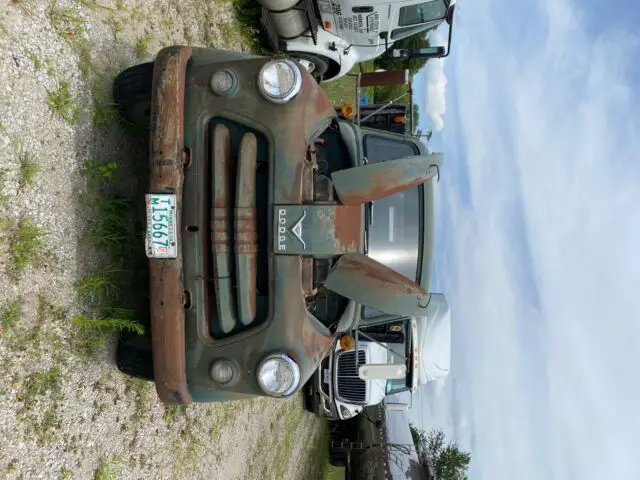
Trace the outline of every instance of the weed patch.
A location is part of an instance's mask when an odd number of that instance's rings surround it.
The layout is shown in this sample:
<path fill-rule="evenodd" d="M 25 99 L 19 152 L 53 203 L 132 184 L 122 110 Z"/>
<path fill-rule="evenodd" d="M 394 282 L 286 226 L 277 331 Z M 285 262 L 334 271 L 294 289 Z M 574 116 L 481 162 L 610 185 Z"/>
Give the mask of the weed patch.
<path fill-rule="evenodd" d="M 8 332 L 12 331 L 19 323 L 22 317 L 24 303 L 24 299 L 18 297 L 18 299 L 8 302 L 5 305 L 0 311 L 0 320 L 1 332 L 3 336 Z"/>
<path fill-rule="evenodd" d="M 9 200 L 9 196 L 4 193 L 4 190 L 6 186 L 7 169 L 2 168 L 1 170 L 0 168 L 0 207 L 4 207 L 8 201 Z"/>
<path fill-rule="evenodd" d="M 23 217 L 12 229 L 9 235 L 9 251 L 8 274 L 14 279 L 20 276 L 25 269 L 30 266 L 39 266 L 42 262 L 45 247 L 44 242 L 45 232 L 35 225 L 30 217 Z"/>
<path fill-rule="evenodd" d="M 153 35 L 149 34 L 142 37 L 138 38 L 135 48 L 136 52 L 136 56 L 140 61 L 149 57 L 149 50 L 150 44 L 153 39 Z"/>
<path fill-rule="evenodd" d="M 78 102 L 74 100 L 71 94 L 69 83 L 65 81 L 60 81 L 57 91 L 48 91 L 47 96 L 47 104 L 53 115 L 57 115 L 66 122 L 71 125 L 75 124 L 79 118 L 80 110 L 80 106 Z"/>
<path fill-rule="evenodd" d="M 259 2 L 252 0 L 232 0 L 233 9 L 234 9 L 240 32 L 243 42 L 248 45 L 253 52 L 259 54 L 269 53 L 271 50 L 268 39 L 260 22 L 262 7 Z"/>
<path fill-rule="evenodd" d="M 21 189 L 33 187 L 40 169 L 40 167 L 34 154 L 29 151 L 23 146 L 21 146 L 18 152 L 18 158 L 20 167 L 19 172 L 19 185 Z"/>
<path fill-rule="evenodd" d="M 85 33 L 86 29 L 86 22 L 79 14 L 78 9 L 71 7 L 63 7 L 59 6 L 57 0 L 51 0 L 48 7 L 45 12 L 52 27 L 59 36 L 72 43 L 76 43 L 79 36 Z"/>
<path fill-rule="evenodd" d="M 28 376 L 23 384 L 22 391 L 17 395 L 17 400 L 23 403 L 22 411 L 31 410 L 37 403 L 40 398 L 47 397 L 55 401 L 59 399 L 61 394 L 61 371 L 57 366 L 48 370 L 33 373 Z"/>
<path fill-rule="evenodd" d="M 94 480 L 116 480 L 117 476 L 117 471 L 116 473 L 114 462 L 110 461 L 103 457 L 100 457 L 99 464 L 94 474 Z"/>

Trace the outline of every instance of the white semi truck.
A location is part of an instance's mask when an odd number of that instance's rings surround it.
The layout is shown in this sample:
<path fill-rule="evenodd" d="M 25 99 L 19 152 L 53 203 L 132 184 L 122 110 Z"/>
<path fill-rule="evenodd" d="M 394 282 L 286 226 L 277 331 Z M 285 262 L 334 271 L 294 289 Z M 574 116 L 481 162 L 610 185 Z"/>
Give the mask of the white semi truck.
<path fill-rule="evenodd" d="M 371 60 L 383 54 L 396 41 L 433 28 L 445 22 L 449 24 L 449 46 L 445 49 L 442 45 L 423 50 L 420 56 L 430 58 L 447 56 L 450 46 L 455 0 L 383 0 L 258 0 L 263 7 L 261 20 L 274 49 L 295 58 L 316 77 L 325 80 L 336 79 L 348 73 L 356 63 Z"/>
<path fill-rule="evenodd" d="M 445 295 L 431 293 L 425 317 L 397 318 L 384 317 L 378 320 L 374 316 L 370 321 L 364 320 L 354 335 L 359 341 L 347 346 L 348 342 L 338 341 L 330 355 L 326 357 L 307 385 L 308 404 L 309 409 L 332 420 L 347 420 L 359 414 L 364 407 L 379 404 L 388 396 L 404 392 L 414 394 L 419 385 L 446 377 L 449 373 L 451 350 L 451 323 L 449 306 Z M 388 409 L 402 409 L 409 404 L 388 403 Z"/>

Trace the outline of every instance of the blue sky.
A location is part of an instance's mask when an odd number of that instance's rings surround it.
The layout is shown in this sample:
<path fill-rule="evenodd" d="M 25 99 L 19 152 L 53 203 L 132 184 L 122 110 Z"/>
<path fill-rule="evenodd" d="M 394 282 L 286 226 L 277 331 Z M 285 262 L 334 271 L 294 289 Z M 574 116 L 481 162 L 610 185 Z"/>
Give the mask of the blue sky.
<path fill-rule="evenodd" d="M 640 323 L 640 127 L 640 39 L 636 33 L 640 18 L 640 4 L 629 0 L 600 1 L 592 0 L 458 0 L 453 50 L 443 67 L 447 78 L 444 128 L 434 136 L 433 148 L 446 153 L 438 194 L 438 254 L 434 268 L 436 289 L 448 294 L 454 322 L 452 372 L 443 383 L 429 386 L 415 402 L 412 420 L 443 429 L 472 452 L 472 479 L 640 479 L 640 463 L 636 453 L 640 440 Z M 424 77 L 416 82 L 416 92 L 425 85 Z"/>

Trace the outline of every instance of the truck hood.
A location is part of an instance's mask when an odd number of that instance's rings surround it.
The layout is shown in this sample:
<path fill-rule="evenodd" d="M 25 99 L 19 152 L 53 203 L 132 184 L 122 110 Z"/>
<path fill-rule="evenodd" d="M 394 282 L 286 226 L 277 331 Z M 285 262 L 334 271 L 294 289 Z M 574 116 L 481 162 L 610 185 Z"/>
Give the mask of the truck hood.
<path fill-rule="evenodd" d="M 450 369 L 451 347 L 451 319 L 449 305 L 444 295 L 431 293 L 426 317 L 416 317 L 417 331 L 418 359 L 419 365 L 417 365 L 418 383 L 420 384 L 446 377 Z"/>
<path fill-rule="evenodd" d="M 380 379 L 373 380 L 368 380 L 367 382 L 369 386 L 369 394 L 367 400 L 367 405 L 377 405 L 385 398 L 386 392 L 386 380 Z M 374 364 L 382 364 L 387 363 L 387 357 L 388 353 L 386 349 L 379 345 L 371 342 L 366 343 L 367 357 L 367 363 Z"/>

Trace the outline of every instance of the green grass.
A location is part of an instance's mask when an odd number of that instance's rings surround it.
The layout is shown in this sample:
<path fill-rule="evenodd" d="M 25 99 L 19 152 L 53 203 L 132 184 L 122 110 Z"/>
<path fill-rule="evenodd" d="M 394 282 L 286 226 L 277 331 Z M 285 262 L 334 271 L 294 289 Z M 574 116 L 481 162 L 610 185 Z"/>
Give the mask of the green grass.
<path fill-rule="evenodd" d="M 115 196 L 95 197 L 94 207 L 95 211 L 94 215 L 94 219 L 89 228 L 89 238 L 94 245 L 101 248 L 110 249 L 119 248 L 125 245 L 132 236 L 131 201 L 125 197 Z"/>
<path fill-rule="evenodd" d="M 139 38 L 138 39 L 135 46 L 136 56 L 140 61 L 149 57 L 149 50 L 150 44 L 153 39 L 153 34 L 149 34 Z"/>
<path fill-rule="evenodd" d="M 144 334 L 145 330 L 143 326 L 137 322 L 128 318 L 108 317 L 92 317 L 84 315 L 78 315 L 72 318 L 72 323 L 81 329 L 97 331 L 104 334 L 125 331 L 133 332 L 139 335 Z"/>
<path fill-rule="evenodd" d="M 238 24 L 238 29 L 243 41 L 254 53 L 263 54 L 269 53 L 271 50 L 267 36 L 260 22 L 261 12 L 261 6 L 256 0 L 232 0 L 233 7 Z"/>
<path fill-rule="evenodd" d="M 30 266 L 39 266 L 45 253 L 44 250 L 45 246 L 44 242 L 45 232 L 35 225 L 33 223 L 30 217 L 23 217 L 12 229 L 9 235 L 9 252 L 8 273 L 14 278 L 19 277 L 24 270 Z"/>
<path fill-rule="evenodd" d="M 16 327 L 19 323 L 22 317 L 24 303 L 24 299 L 19 298 L 12 301 L 6 302 L 4 306 L 0 311 L 0 323 L 1 329 L 0 334 L 4 335 Z"/>
<path fill-rule="evenodd" d="M 333 105 L 338 107 L 347 102 L 356 105 L 356 77 L 346 75 L 333 81 L 324 82 L 320 85 L 329 97 Z M 359 72 L 369 72 L 374 71 L 374 66 L 372 61 L 355 65 L 353 69 L 348 73 L 355 74 Z M 369 97 L 369 102 L 373 103 L 375 93 L 373 87 L 367 87 L 362 90 L 362 94 L 367 93 Z"/>
<path fill-rule="evenodd" d="M 60 368 L 56 367 L 50 368 L 52 369 L 31 373 L 26 379 L 22 386 L 22 388 L 16 399 L 23 402 L 23 410 L 31 410 L 36 404 L 40 398 L 46 396 L 55 401 L 61 396 L 61 385 L 62 381 Z"/>
<path fill-rule="evenodd" d="M 73 99 L 70 90 L 70 84 L 66 81 L 60 81 L 57 91 L 48 91 L 47 96 L 47 104 L 53 115 L 57 115 L 69 124 L 72 125 L 76 123 L 79 117 L 80 111 L 80 106 L 78 102 Z"/>
<path fill-rule="evenodd" d="M 32 63 L 36 71 L 40 71 L 43 67 L 44 63 L 38 55 L 32 52 L 28 52 L 27 56 Z"/>
<path fill-rule="evenodd" d="M 30 16 L 34 15 L 35 5 L 35 0 L 11 0 L 11 4 L 19 8 L 25 15 Z"/>
<path fill-rule="evenodd" d="M 103 350 L 107 341 L 112 334 L 123 331 L 133 332 L 140 335 L 144 334 L 145 329 L 142 325 L 133 320 L 124 316 L 111 316 L 109 309 L 104 309 L 105 314 L 98 314 L 93 316 L 85 315 L 78 315 L 72 318 L 72 324 L 76 327 L 76 331 L 71 340 L 71 346 L 77 355 L 83 358 L 91 358 Z M 119 309 L 112 309 L 112 312 Z"/>
<path fill-rule="evenodd" d="M 95 158 L 89 158 L 84 162 L 83 173 L 88 179 L 99 183 L 103 183 L 114 179 L 117 173 L 118 167 L 118 163 L 114 161 L 106 162 L 101 162 Z"/>
<path fill-rule="evenodd" d="M 74 290 L 81 299 L 88 302 L 93 305 L 102 305 L 106 302 L 114 301 L 117 297 L 118 287 L 114 278 L 122 271 L 113 267 L 103 267 L 93 272 L 85 275 L 74 283 Z"/>
<path fill-rule="evenodd" d="M 94 480 L 116 480 L 117 476 L 113 463 L 109 461 L 102 456 L 99 461 L 99 464 L 94 474 Z"/>
<path fill-rule="evenodd" d="M 45 12 L 51 25 L 57 34 L 69 42 L 77 44 L 79 37 L 85 33 L 86 29 L 86 22 L 79 14 L 78 9 L 71 7 L 63 7 L 59 6 L 57 0 L 51 0 L 48 7 Z"/>
<path fill-rule="evenodd" d="M 18 158 L 20 167 L 19 170 L 19 186 L 21 189 L 33 187 L 35 185 L 37 176 L 40 171 L 40 166 L 37 162 L 36 156 L 25 148 L 21 146 L 18 152 Z"/>
<path fill-rule="evenodd" d="M 41 446 L 54 443 L 56 440 L 56 432 L 60 429 L 61 423 L 60 419 L 55 407 L 50 407 L 46 409 L 41 418 L 38 418 L 34 415 L 30 415 L 27 419 L 27 432 L 31 437 L 35 438 L 37 446 Z"/>
<path fill-rule="evenodd" d="M 4 189 L 6 185 L 6 178 L 8 171 L 8 170 L 4 168 L 0 168 L 0 207 L 4 207 L 8 201 L 9 200 L 9 196 L 4 193 Z"/>

